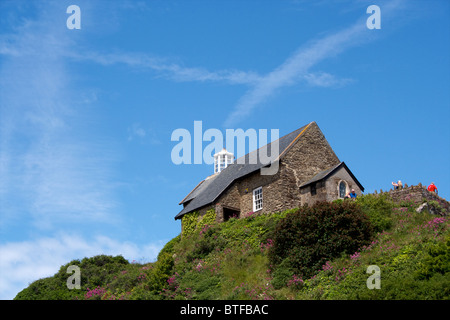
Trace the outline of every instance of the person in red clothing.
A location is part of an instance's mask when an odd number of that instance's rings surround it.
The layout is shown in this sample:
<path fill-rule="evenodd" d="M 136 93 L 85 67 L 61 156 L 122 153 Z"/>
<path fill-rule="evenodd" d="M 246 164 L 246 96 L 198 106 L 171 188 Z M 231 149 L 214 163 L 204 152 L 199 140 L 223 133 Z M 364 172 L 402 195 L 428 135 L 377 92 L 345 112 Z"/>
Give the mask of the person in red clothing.
<path fill-rule="evenodd" d="M 437 188 L 434 183 L 433 181 L 428 187 L 427 190 L 431 192 L 436 192 L 437 194 Z"/>

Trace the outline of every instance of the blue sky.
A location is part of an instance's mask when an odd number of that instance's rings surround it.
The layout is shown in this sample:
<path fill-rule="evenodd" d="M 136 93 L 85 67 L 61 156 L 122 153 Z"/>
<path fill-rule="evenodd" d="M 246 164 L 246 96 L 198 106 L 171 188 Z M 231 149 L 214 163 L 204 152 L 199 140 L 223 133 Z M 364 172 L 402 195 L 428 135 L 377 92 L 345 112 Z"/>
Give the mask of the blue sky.
<path fill-rule="evenodd" d="M 440 195 L 448 199 L 450 195 L 450 132 L 448 121 L 450 114 L 450 3 L 446 1 L 364 1 L 360 0 L 322 1 L 120 1 L 2 1 L 0 5 L 0 299 L 11 299 L 31 281 L 54 274 L 63 263 L 98 254 L 121 254 L 127 259 L 141 262 L 154 261 L 161 246 L 180 233 L 180 222 L 173 219 L 182 208 L 177 204 L 200 180 L 213 173 L 213 165 L 175 165 L 171 159 L 171 150 L 177 143 L 171 140 L 171 133 L 180 127 L 193 132 L 194 121 L 202 121 L 203 129 L 278 129 L 281 136 L 315 120 L 340 159 L 346 163 L 369 193 L 390 188 L 391 182 L 399 179 L 408 184 L 436 182 Z M 68 30 L 66 8 L 74 3 L 81 8 L 81 30 Z M 381 30 L 368 30 L 366 8 L 373 3 L 381 8 Z"/>

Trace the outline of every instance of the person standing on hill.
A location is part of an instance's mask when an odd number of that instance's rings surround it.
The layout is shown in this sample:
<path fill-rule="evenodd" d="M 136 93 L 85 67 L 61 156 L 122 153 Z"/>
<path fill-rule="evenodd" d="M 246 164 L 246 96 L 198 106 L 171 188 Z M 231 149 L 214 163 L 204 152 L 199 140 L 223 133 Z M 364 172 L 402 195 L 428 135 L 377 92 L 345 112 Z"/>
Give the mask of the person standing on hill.
<path fill-rule="evenodd" d="M 400 189 L 402 189 L 403 186 L 401 180 L 397 180 L 399 181 L 396 183 L 392 182 L 392 186 L 393 185 L 395 190 Z"/>
<path fill-rule="evenodd" d="M 427 190 L 431 192 L 435 192 L 438 193 L 438 190 L 433 181 L 428 187 Z"/>

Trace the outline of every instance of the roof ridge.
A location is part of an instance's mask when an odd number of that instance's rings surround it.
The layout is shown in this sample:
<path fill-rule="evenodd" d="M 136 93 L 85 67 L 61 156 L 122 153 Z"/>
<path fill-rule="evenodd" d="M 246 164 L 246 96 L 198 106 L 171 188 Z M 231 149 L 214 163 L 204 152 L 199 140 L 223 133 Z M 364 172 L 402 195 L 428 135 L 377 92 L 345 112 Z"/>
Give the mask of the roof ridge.
<path fill-rule="evenodd" d="M 233 163 L 234 164 L 239 164 L 238 160 L 244 158 L 248 156 L 249 158 L 251 153 L 257 152 L 261 149 L 268 146 L 277 141 L 279 141 L 284 138 L 296 131 L 297 131 L 303 128 L 303 129 L 291 142 L 283 151 L 279 153 L 278 157 L 276 158 L 274 162 L 280 159 L 282 155 L 284 155 L 287 151 L 287 150 L 291 148 L 294 142 L 308 129 L 311 124 L 315 123 L 315 121 L 312 121 L 312 122 L 297 129 L 280 137 L 279 138 L 264 145 L 236 159 Z"/>
<path fill-rule="evenodd" d="M 362 191 L 364 192 L 364 188 L 359 181 L 348 167 L 344 161 L 343 161 L 339 163 L 314 175 L 313 177 L 302 184 L 301 183 L 300 188 L 306 187 L 307 186 L 315 182 L 320 181 L 327 178 L 331 175 L 335 173 L 336 171 L 342 167 L 344 167 L 351 177 Z"/>
<path fill-rule="evenodd" d="M 279 160 L 293 145 L 299 138 L 301 136 L 302 136 L 305 131 L 309 128 L 311 124 L 315 123 L 315 121 L 314 121 L 312 122 L 311 122 L 307 125 L 304 128 L 291 142 L 279 155 L 275 161 Z"/>

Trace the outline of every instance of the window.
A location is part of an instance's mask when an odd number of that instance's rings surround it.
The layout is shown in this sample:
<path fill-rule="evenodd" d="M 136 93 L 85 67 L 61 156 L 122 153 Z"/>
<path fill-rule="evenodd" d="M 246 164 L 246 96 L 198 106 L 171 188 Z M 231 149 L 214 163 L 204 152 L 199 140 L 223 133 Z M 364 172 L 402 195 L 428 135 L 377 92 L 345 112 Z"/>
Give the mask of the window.
<path fill-rule="evenodd" d="M 339 186 L 339 196 L 340 198 L 344 198 L 345 197 L 347 193 L 346 190 L 347 192 L 347 187 L 345 181 L 340 181 Z"/>
<path fill-rule="evenodd" d="M 310 187 L 311 195 L 316 195 L 316 185 L 314 182 Z"/>
<path fill-rule="evenodd" d="M 262 187 L 259 187 L 253 190 L 253 211 L 255 212 L 262 209 L 263 207 L 263 202 Z"/>
<path fill-rule="evenodd" d="M 233 155 L 231 153 L 223 154 L 219 154 L 219 153 L 214 155 L 214 160 L 215 168 L 214 166 L 215 173 L 218 173 L 228 167 L 228 165 L 232 163 L 233 159 Z"/>

